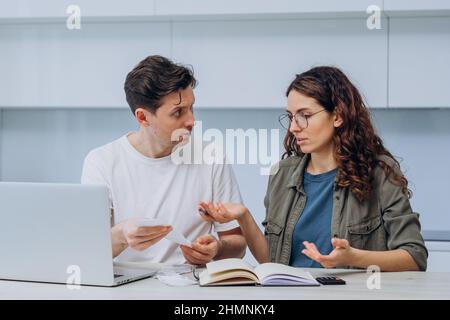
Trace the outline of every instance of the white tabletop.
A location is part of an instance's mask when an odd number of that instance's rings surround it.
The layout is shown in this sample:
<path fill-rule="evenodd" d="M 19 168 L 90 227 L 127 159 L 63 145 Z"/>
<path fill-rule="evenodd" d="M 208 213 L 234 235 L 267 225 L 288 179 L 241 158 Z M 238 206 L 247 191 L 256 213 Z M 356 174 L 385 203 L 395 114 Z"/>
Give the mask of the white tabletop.
<path fill-rule="evenodd" d="M 367 280 L 370 275 L 364 271 L 356 270 L 305 269 L 315 276 L 328 275 L 337 275 L 344 279 L 347 285 L 311 287 L 265 287 L 249 286 L 217 287 L 200 287 L 196 285 L 181 287 L 175 287 L 169 286 L 154 278 L 140 280 L 135 282 L 112 288 L 84 286 L 77 290 L 70 290 L 63 284 L 52 284 L 12 281 L 0 281 L 0 299 L 140 299 L 195 300 L 221 300 L 225 299 L 242 300 L 307 299 L 444 299 L 450 299 L 450 272 L 435 273 L 431 272 L 414 272 L 380 273 L 380 289 L 368 289 Z"/>

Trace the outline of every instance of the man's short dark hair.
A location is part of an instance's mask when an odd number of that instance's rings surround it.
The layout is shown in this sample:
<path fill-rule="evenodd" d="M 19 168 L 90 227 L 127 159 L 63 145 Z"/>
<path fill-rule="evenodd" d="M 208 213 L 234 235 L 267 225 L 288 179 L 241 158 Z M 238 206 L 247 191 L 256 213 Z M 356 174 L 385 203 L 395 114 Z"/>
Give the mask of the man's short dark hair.
<path fill-rule="evenodd" d="M 197 82 L 194 77 L 192 69 L 185 66 L 176 64 L 164 57 L 157 55 L 147 57 L 143 60 L 131 71 L 127 75 L 124 86 L 127 101 L 133 114 L 137 108 L 141 107 L 146 109 L 153 113 L 161 106 L 162 98 L 171 93 L 185 89 L 189 86 L 195 87 Z"/>

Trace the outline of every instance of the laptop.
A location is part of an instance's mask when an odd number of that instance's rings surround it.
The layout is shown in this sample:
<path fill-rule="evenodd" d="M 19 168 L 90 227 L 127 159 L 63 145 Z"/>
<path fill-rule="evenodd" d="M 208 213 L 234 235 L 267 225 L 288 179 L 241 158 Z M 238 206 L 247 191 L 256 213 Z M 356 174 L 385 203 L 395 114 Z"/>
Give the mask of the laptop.
<path fill-rule="evenodd" d="M 68 284 L 73 285 L 114 286 L 153 276 L 157 271 L 137 269 L 130 269 L 114 267 L 112 255 L 112 247 L 110 227 L 110 211 L 107 186 L 93 185 L 47 183 L 0 182 L 0 279 Z"/>

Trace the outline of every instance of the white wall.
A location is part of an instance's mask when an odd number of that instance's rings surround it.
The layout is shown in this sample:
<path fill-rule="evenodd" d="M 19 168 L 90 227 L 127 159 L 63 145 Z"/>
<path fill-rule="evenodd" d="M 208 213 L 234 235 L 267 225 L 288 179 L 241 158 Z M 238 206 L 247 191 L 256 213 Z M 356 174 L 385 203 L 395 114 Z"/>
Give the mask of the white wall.
<path fill-rule="evenodd" d="M 0 158 L 2 180 L 26 181 L 79 182 L 83 158 L 89 150 L 117 138 L 128 131 L 137 129 L 130 110 L 53 110 L 3 110 Z M 450 160 L 450 109 L 434 110 L 423 109 L 417 110 L 377 110 L 372 110 L 374 122 L 387 146 L 396 157 L 403 158 L 401 164 L 410 182 L 414 194 L 411 201 L 414 209 L 420 213 L 424 230 L 450 230 L 450 214 L 447 203 L 449 191 L 450 171 L 448 164 Z M 197 110 L 197 120 L 202 120 L 203 129 L 218 128 L 223 132 L 228 128 L 239 128 L 274 129 L 279 128 L 277 118 L 282 109 L 277 110 Z M 267 177 L 260 175 L 260 165 L 234 165 L 244 199 L 256 217 L 258 222 L 262 222 L 264 215 L 263 199 L 267 186 Z M 284 135 L 280 134 L 280 148 Z"/>
<path fill-rule="evenodd" d="M 25 0 L 15 2 L 0 0 L 0 180 L 78 182 L 83 158 L 90 149 L 114 139 L 137 126 L 126 106 L 122 87 L 126 74 L 138 61 L 150 54 L 160 54 L 194 66 L 199 83 L 196 93 L 199 118 L 203 118 L 205 127 L 228 128 L 278 128 L 276 117 L 286 104 L 284 90 L 295 74 L 318 64 L 331 64 L 342 68 L 362 91 L 370 106 L 380 108 L 372 111 L 375 122 L 388 146 L 396 156 L 404 158 L 402 164 L 410 181 L 414 196 L 412 200 L 413 207 L 420 215 L 424 230 L 450 230 L 449 210 L 445 200 L 449 192 L 450 170 L 450 97 L 448 88 L 450 69 L 450 31 L 448 3 L 438 0 L 423 2 L 384 0 L 388 19 L 384 14 L 381 30 L 367 30 L 365 8 L 370 4 L 384 5 L 382 1 L 347 0 L 336 7 L 334 1 L 326 0 L 312 2 L 285 0 L 277 2 L 245 0 L 236 11 L 235 2 L 195 2 L 190 7 L 184 0 L 152 1 L 138 0 L 132 7 L 122 2 L 79 0 L 84 16 L 81 30 L 67 30 L 65 9 L 70 1 L 47 0 L 38 2 Z M 268 178 L 260 175 L 258 166 L 236 164 L 235 168 L 245 201 L 261 223 L 264 214 L 263 199 Z M 389 109 L 385 107 L 400 107 L 404 109 Z"/>

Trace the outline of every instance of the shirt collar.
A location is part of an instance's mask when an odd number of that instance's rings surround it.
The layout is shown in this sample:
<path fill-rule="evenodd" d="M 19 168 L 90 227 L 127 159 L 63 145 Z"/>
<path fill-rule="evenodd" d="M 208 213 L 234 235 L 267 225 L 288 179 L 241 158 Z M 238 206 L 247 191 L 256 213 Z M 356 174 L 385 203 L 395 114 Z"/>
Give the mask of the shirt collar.
<path fill-rule="evenodd" d="M 304 172 L 306 169 L 307 164 L 310 158 L 310 154 L 305 154 L 301 159 L 298 165 L 294 170 L 293 174 L 292 175 L 288 181 L 287 186 L 289 188 L 296 187 L 297 191 L 302 191 L 301 187 L 303 183 L 303 176 Z"/>
<path fill-rule="evenodd" d="M 289 188 L 296 187 L 297 191 L 302 192 L 303 192 L 302 186 L 303 182 L 304 173 L 306 169 L 308 163 L 310 159 L 310 154 L 305 154 L 301 159 L 298 165 L 294 170 L 292 175 L 289 180 L 288 178 L 287 188 Z M 334 182 L 334 188 L 336 191 L 339 187 L 337 183 L 337 179 Z"/>

